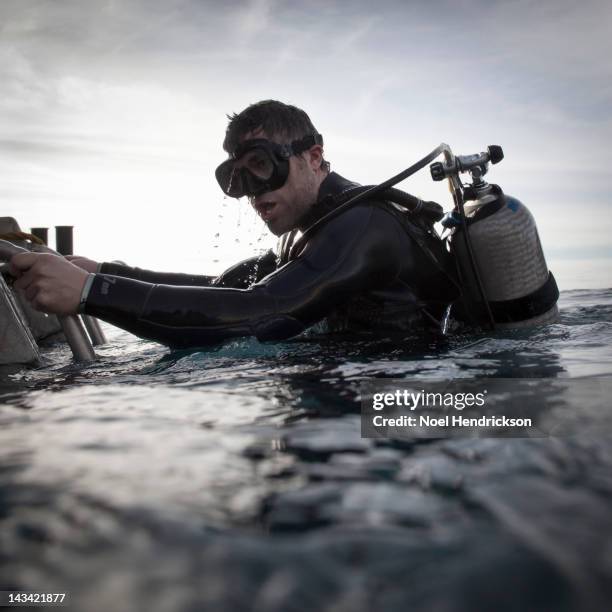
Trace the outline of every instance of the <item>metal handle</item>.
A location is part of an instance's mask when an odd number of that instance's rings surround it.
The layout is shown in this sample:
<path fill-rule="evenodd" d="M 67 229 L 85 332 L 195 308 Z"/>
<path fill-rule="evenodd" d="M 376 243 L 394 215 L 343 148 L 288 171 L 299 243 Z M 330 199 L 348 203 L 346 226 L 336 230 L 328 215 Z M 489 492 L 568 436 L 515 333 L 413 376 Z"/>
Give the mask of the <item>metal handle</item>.
<path fill-rule="evenodd" d="M 96 356 L 94 350 L 87 334 L 81 322 L 77 316 L 58 316 L 59 320 L 68 343 L 73 353 L 75 360 L 81 362 L 90 362 L 95 360 Z"/>
<path fill-rule="evenodd" d="M 96 356 L 90 341 L 78 317 L 74 316 L 59 316 L 58 318 L 64 334 L 76 361 L 85 362 L 95 361 Z M 20 253 L 28 253 L 29 251 L 4 240 L 0 240 L 0 261 L 7 261 L 11 259 L 13 255 Z"/>
<path fill-rule="evenodd" d="M 89 336 L 92 345 L 95 346 L 106 344 L 107 340 L 98 320 L 96 318 L 89 315 L 85 315 L 81 315 L 81 319 Z"/>

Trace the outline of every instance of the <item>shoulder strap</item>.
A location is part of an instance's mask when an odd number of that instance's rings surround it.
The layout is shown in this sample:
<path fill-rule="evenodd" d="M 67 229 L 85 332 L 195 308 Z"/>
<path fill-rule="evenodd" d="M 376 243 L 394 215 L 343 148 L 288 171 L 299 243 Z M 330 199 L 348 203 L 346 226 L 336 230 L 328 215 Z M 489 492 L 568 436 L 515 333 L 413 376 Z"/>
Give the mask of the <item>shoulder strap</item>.
<path fill-rule="evenodd" d="M 330 211 L 307 228 L 302 235 L 290 248 L 289 259 L 296 257 L 311 237 L 326 223 L 351 207 L 366 200 L 383 204 L 390 202 L 399 206 L 416 219 L 420 219 L 429 225 L 441 220 L 444 214 L 441 206 L 435 202 L 422 200 L 406 192 L 393 188 L 381 189 L 379 185 L 373 186 L 360 186 L 349 189 L 335 196 L 328 196 Z"/>

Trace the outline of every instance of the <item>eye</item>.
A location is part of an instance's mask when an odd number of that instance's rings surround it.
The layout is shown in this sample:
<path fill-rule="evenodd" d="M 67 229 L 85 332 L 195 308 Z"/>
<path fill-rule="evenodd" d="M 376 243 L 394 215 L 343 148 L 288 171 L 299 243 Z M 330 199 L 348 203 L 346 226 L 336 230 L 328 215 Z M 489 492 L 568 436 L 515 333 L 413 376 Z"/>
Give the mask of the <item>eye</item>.
<path fill-rule="evenodd" d="M 266 167 L 266 160 L 259 156 L 254 156 L 254 159 L 251 160 L 250 165 L 256 168 L 260 169 Z"/>
<path fill-rule="evenodd" d="M 271 174 L 273 169 L 273 165 L 269 157 L 264 152 L 254 152 L 245 159 L 245 166 L 254 174 L 262 178 L 268 178 Z"/>

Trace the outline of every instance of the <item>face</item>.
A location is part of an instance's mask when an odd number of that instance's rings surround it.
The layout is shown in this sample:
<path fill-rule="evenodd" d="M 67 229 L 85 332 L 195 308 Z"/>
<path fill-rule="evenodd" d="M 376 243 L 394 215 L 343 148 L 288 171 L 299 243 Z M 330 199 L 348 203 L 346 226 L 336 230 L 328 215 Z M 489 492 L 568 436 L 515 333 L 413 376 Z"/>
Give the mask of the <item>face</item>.
<path fill-rule="evenodd" d="M 299 155 L 289 157 L 289 174 L 286 182 L 280 189 L 249 198 L 251 204 L 273 234 L 279 236 L 297 227 L 300 219 L 316 201 L 320 184 L 323 178 L 321 170 L 321 146 L 314 146 L 309 150 Z M 262 130 L 256 130 L 245 135 L 242 141 L 258 138 L 268 138 Z"/>

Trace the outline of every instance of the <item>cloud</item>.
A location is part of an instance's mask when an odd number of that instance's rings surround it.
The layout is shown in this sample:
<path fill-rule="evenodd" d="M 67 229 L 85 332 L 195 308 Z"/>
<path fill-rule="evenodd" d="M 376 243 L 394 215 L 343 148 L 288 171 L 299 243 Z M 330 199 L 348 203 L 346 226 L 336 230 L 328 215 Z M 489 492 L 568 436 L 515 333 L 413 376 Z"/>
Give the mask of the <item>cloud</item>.
<path fill-rule="evenodd" d="M 305 4 L 270 0 L 231 0 L 223 3 L 199 0 L 132 0 L 88 2 L 77 0 L 3 0 L 0 4 L 0 125 L 3 135 L 0 148 L 5 177 L 0 184 L 0 203 L 17 207 L 21 214 L 40 215 L 48 194 L 60 215 L 62 201 L 105 194 L 107 215 L 124 215 L 126 192 L 131 200 L 149 199 L 161 208 L 173 192 L 195 216 L 206 213 L 211 228 L 220 198 L 212 177 L 225 127 L 225 115 L 263 98 L 278 98 L 305 108 L 326 138 L 326 149 L 336 168 L 363 182 L 387 178 L 421 157 L 441 141 L 448 141 L 458 153 L 472 153 L 493 142 L 505 146 L 507 157 L 490 175 L 511 191 L 558 215 L 554 221 L 542 219 L 549 237 L 562 249 L 577 204 L 588 220 L 608 204 L 607 148 L 612 135 L 612 42 L 612 5 L 603 1 L 569 2 L 454 0 L 422 2 L 313 0 Z M 423 195 L 436 188 L 425 174 L 414 179 Z M 597 243 L 610 242 L 609 234 L 598 232 Z M 204 197 L 209 200 L 208 208 L 197 208 Z M 583 227 L 578 240 L 588 240 Z"/>
<path fill-rule="evenodd" d="M 275 4 L 274 0 L 248 0 L 242 8 L 236 12 L 236 23 L 238 32 L 242 35 L 241 39 L 251 40 L 260 33 L 264 33 L 269 28 L 271 14 Z"/>

